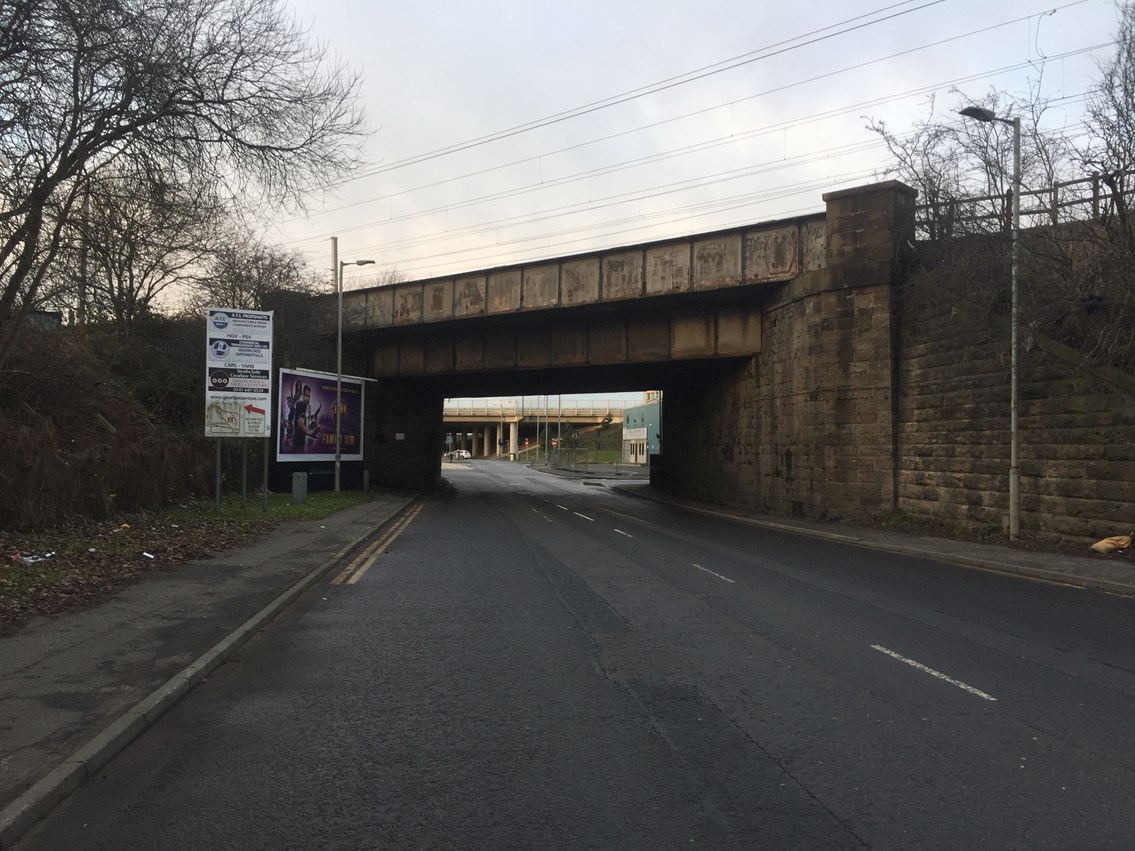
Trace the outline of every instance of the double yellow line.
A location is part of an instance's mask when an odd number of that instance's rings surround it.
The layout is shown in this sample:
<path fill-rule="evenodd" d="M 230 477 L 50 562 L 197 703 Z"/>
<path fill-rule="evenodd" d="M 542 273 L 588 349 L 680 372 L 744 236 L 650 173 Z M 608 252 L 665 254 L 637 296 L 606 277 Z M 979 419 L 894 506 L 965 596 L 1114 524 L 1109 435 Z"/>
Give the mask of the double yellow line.
<path fill-rule="evenodd" d="M 413 508 L 382 536 L 371 544 L 331 581 L 332 585 L 346 584 L 351 585 L 355 584 L 374 563 L 377 557 L 382 554 L 416 517 L 424 507 L 424 501 L 416 504 Z"/>

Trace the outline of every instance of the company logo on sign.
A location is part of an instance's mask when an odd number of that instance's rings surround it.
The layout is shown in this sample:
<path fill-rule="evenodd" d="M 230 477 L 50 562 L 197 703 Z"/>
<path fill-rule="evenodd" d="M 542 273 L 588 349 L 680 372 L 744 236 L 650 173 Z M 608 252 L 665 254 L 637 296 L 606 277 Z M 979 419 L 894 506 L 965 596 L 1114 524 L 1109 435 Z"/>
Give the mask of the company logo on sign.
<path fill-rule="evenodd" d="M 229 351 L 229 342 L 222 340 L 217 340 L 212 343 L 212 353 L 215 358 L 219 359 L 223 359 Z"/>
<path fill-rule="evenodd" d="M 229 374 L 223 371 L 216 370 L 211 372 L 209 377 L 212 387 L 217 388 L 223 388 L 228 386 L 229 382 Z"/>
<path fill-rule="evenodd" d="M 221 313 L 217 313 L 212 315 L 212 322 L 214 327 L 219 330 L 222 330 L 228 327 L 230 320 L 226 314 Z"/>

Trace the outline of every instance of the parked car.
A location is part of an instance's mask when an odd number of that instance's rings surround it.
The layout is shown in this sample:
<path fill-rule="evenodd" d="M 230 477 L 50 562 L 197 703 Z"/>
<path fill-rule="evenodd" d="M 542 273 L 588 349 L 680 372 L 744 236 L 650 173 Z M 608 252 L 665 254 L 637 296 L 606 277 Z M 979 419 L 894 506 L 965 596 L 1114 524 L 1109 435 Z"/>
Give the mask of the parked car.
<path fill-rule="evenodd" d="M 467 450 L 459 449 L 461 450 L 455 450 L 455 456 L 456 460 L 467 460 L 471 459 L 471 453 Z"/>

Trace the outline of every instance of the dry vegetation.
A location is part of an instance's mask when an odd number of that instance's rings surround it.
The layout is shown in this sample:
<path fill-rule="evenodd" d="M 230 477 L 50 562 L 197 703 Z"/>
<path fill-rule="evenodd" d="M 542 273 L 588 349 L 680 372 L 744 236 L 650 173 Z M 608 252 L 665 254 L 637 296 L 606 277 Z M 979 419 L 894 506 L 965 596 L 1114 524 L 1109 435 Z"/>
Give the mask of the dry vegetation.
<path fill-rule="evenodd" d="M 7 634 L 36 616 L 53 614 L 103 599 L 134 577 L 148 571 L 172 569 L 179 564 L 247 543 L 281 522 L 274 516 L 255 518 L 203 517 L 203 507 L 167 512 L 133 516 L 118 522 L 83 519 L 48 530 L 18 534 L 0 532 L 0 550 L 4 559 L 0 566 L 0 635 Z"/>

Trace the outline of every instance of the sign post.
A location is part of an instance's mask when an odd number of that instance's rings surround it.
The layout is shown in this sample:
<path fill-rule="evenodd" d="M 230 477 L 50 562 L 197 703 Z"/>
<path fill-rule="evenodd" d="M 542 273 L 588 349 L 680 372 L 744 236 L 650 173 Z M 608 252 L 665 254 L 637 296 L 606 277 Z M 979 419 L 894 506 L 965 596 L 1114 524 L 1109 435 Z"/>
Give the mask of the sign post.
<path fill-rule="evenodd" d="M 212 307 L 207 309 L 206 400 L 205 421 L 206 437 L 217 437 L 217 507 L 220 508 L 220 439 L 227 437 L 268 439 L 272 435 L 271 419 L 268 415 L 271 405 L 273 312 Z M 245 501 L 246 475 L 244 466 L 246 457 L 246 444 L 242 451 L 242 507 Z"/>

